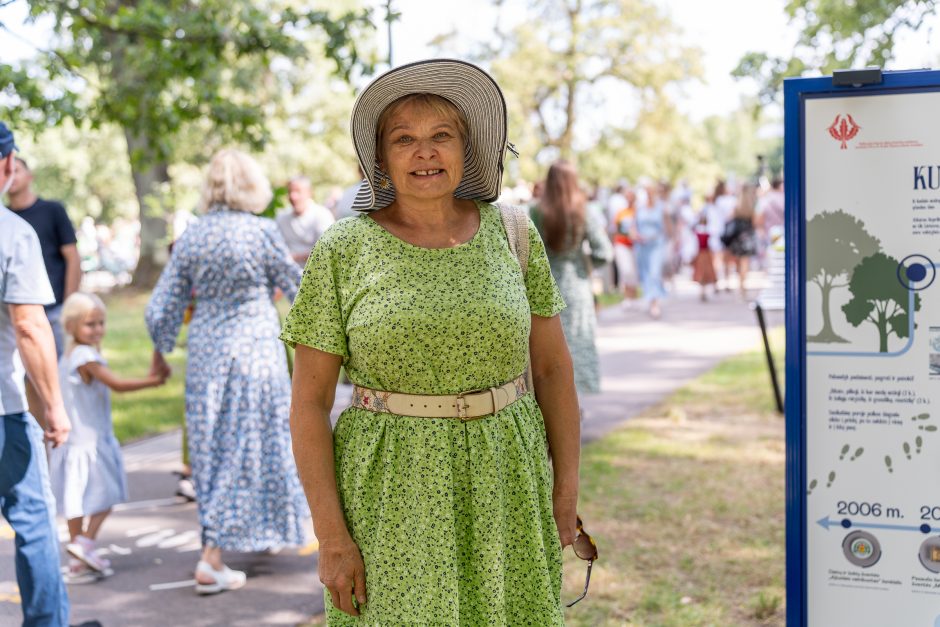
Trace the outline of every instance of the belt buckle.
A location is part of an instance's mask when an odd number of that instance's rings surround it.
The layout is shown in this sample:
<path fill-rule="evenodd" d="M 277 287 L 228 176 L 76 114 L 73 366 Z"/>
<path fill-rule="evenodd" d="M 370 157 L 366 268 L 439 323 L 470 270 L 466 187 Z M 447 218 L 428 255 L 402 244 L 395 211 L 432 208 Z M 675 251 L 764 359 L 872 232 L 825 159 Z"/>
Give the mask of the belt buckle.
<path fill-rule="evenodd" d="M 479 393 L 479 390 L 475 390 L 458 393 L 456 396 L 456 400 L 457 418 L 462 422 L 467 422 L 473 419 L 469 416 L 468 417 L 469 404 L 465 397 L 468 395 Z"/>

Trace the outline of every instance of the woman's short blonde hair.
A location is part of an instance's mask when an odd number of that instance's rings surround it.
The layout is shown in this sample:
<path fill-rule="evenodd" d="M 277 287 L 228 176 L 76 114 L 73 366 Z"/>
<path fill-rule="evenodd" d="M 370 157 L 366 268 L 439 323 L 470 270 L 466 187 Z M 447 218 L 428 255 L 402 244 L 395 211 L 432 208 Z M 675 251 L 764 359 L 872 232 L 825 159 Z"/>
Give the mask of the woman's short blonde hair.
<path fill-rule="evenodd" d="M 220 204 L 234 210 L 258 213 L 264 211 L 273 197 L 271 186 L 257 161 L 244 152 L 234 149 L 223 149 L 216 153 L 211 160 L 206 175 L 199 207 L 203 212 L 213 205 Z"/>
<path fill-rule="evenodd" d="M 67 297 L 62 305 L 61 320 L 62 325 L 68 336 L 68 345 L 74 344 L 73 336 L 74 336 L 75 323 L 79 323 L 92 311 L 98 310 L 106 314 L 106 308 L 104 303 L 96 294 L 81 292 L 74 292 Z"/>
<path fill-rule="evenodd" d="M 383 140 L 390 118 L 406 104 L 415 104 L 447 119 L 456 127 L 463 146 L 467 147 L 468 135 L 468 124 L 465 116 L 459 108 L 446 98 L 434 94 L 421 92 L 407 95 L 392 102 L 380 114 L 376 127 L 376 152 L 379 158 L 384 160 L 384 149 Z"/>

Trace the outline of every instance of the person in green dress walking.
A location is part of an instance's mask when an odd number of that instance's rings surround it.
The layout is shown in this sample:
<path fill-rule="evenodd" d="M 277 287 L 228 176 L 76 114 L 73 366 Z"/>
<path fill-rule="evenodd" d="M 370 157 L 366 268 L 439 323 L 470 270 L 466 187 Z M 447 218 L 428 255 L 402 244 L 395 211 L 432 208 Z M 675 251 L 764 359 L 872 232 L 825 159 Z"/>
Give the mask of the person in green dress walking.
<path fill-rule="evenodd" d="M 306 265 L 300 289 L 283 327 L 282 339 L 296 348 L 291 418 L 294 453 L 314 519 L 328 625 L 388 625 L 411 624 L 470 625 L 564 625 L 560 597 L 562 548 L 579 539 L 576 514 L 580 444 L 578 408 L 571 361 L 558 314 L 565 305 L 552 278 L 543 242 L 529 219 L 521 231 L 530 252 L 516 259 L 497 205 L 506 143 L 506 112 L 503 94 L 490 76 L 472 64 L 438 58 L 399 67 L 375 79 L 357 98 L 351 118 L 352 137 L 365 177 L 354 205 L 362 214 L 338 221 L 320 238 Z M 331 431 L 329 416 L 341 365 L 354 384 L 353 400 Z M 525 369 L 531 368 L 535 390 L 528 389 Z"/>
<path fill-rule="evenodd" d="M 546 179 L 544 193 L 533 213 L 534 220 L 546 244 L 548 257 L 553 276 L 567 305 L 560 315 L 567 342 L 573 359 L 576 385 L 579 393 L 596 393 L 600 391 L 600 365 L 595 341 L 596 329 L 596 316 L 591 274 L 594 267 L 610 263 L 613 258 L 613 249 L 602 219 L 589 209 L 586 195 L 580 187 L 576 169 L 570 162 L 559 160 L 550 167 Z"/>

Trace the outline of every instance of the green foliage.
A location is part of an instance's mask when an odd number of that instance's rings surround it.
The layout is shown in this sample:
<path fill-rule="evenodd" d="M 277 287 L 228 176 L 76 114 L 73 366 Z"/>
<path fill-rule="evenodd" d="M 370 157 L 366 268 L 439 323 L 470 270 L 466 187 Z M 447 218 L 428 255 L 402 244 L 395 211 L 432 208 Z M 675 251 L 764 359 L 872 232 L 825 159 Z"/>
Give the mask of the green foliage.
<path fill-rule="evenodd" d="M 497 32 L 496 43 L 483 47 L 476 57 L 491 64 L 491 70 L 506 93 L 509 110 L 510 137 L 522 155 L 519 161 L 509 160 L 508 181 L 521 177 L 533 181 L 543 176 L 545 164 L 563 155 L 576 161 L 584 180 L 609 185 L 623 178 L 634 180 L 643 175 L 671 181 L 686 178 L 696 190 L 711 189 L 716 178 L 732 171 L 742 177 L 753 175 L 757 154 L 770 155 L 779 170 L 782 166 L 782 141 L 755 139 L 761 123 L 740 112 L 712 120 L 712 126 L 695 123 L 675 107 L 669 88 L 700 77 L 699 51 L 683 44 L 680 31 L 659 6 L 648 0 L 553 0 L 549 2 L 529 2 L 526 20 L 509 32 Z M 445 33 L 434 40 L 442 49 L 451 41 L 455 33 Z"/>
<path fill-rule="evenodd" d="M 621 178 L 635 181 L 642 176 L 671 181 L 686 178 L 696 189 L 706 189 L 723 173 L 717 164 L 707 137 L 700 126 L 694 125 L 667 100 L 659 99 L 640 112 L 634 127 L 627 129 L 612 129 L 599 139 L 596 145 L 578 156 L 582 175 L 589 180 L 610 184 Z"/>
<path fill-rule="evenodd" d="M 274 218 L 279 210 L 286 206 L 286 202 L 288 197 L 288 190 L 286 185 L 273 188 L 273 194 L 272 199 L 264 211 L 258 215 L 272 219 Z"/>
<path fill-rule="evenodd" d="M 830 296 L 833 289 L 847 286 L 853 277 L 853 272 L 861 260 L 880 250 L 880 241 L 868 233 L 863 222 L 841 210 L 833 212 L 823 212 L 813 217 L 806 225 L 806 272 L 808 279 L 820 288 L 822 297 L 822 329 L 816 334 L 807 339 L 812 342 L 834 343 L 847 341 L 833 331 L 830 310 Z M 845 283 L 835 283 L 841 280 Z"/>
<path fill-rule="evenodd" d="M 586 107 L 600 86 L 616 86 L 632 104 L 652 103 L 662 98 L 666 87 L 700 75 L 697 52 L 682 45 L 676 25 L 654 4 L 647 0 L 554 0 L 530 3 L 530 18 L 485 50 L 480 56 L 492 60 L 492 70 L 498 82 L 506 88 L 511 115 L 511 128 L 522 152 L 534 155 L 545 149 L 548 156 L 557 155 L 570 157 L 576 149 L 574 129 L 584 121 Z"/>
<path fill-rule="evenodd" d="M 322 202 L 332 185 L 347 185 L 359 180 L 356 170 L 356 159 L 348 131 L 349 114 L 355 97 L 351 86 L 333 77 L 327 69 L 312 62 L 295 63 L 290 72 L 290 80 L 296 87 L 281 93 L 270 105 L 271 113 L 268 125 L 271 140 L 266 144 L 262 161 L 269 176 L 276 185 L 284 185 L 293 176 L 304 175 L 310 178 L 315 196 Z"/>
<path fill-rule="evenodd" d="M 702 124 L 712 157 L 717 163 L 721 172 L 727 175 L 732 173 L 741 179 L 752 179 L 756 173 L 758 155 L 763 155 L 769 173 L 783 174 L 783 144 L 782 137 L 761 138 L 762 129 L 770 122 L 763 112 L 755 112 L 752 104 L 744 103 L 741 108 L 721 116 L 709 116 Z"/>
<path fill-rule="evenodd" d="M 803 75 L 810 72 L 828 74 L 837 69 L 871 65 L 883 67 L 892 59 L 895 42 L 905 34 L 918 30 L 927 18 L 938 10 L 936 0 L 855 0 L 849 3 L 842 0 L 788 0 L 785 10 L 791 22 L 799 25 L 801 30 L 792 58 L 788 59 L 773 57 L 761 52 L 750 52 L 743 57 L 734 71 L 734 76 L 755 78 L 761 85 L 760 102 L 768 103 L 778 99 L 783 78 Z"/>
<path fill-rule="evenodd" d="M 332 62 L 332 72 L 345 84 L 357 69 L 371 70 L 371 61 L 361 53 L 356 41 L 372 28 L 369 11 L 341 9 L 341 14 L 311 8 L 307 3 L 288 0 L 35 0 L 30 3 L 31 17 L 52 16 L 55 36 L 48 52 L 20 67 L 0 68 L 0 89 L 11 107 L 6 116 L 17 125 L 31 123 L 35 129 L 70 119 L 92 130 L 119 128 L 125 137 L 141 219 L 141 254 L 134 281 L 142 286 L 154 282 L 160 270 L 166 235 L 165 215 L 173 208 L 176 191 L 170 183 L 170 166 L 185 148 L 195 146 L 200 156 L 224 143 L 237 142 L 257 151 L 271 139 L 270 123 L 283 94 L 299 90 L 306 77 L 297 67 L 309 67 L 324 59 Z"/>
<path fill-rule="evenodd" d="M 897 276 L 899 261 L 879 252 L 863 259 L 853 272 L 848 286 L 853 298 L 842 307 L 848 322 L 857 327 L 863 322 L 869 322 L 876 326 L 879 336 L 879 352 L 888 351 L 887 340 L 891 333 L 900 338 L 909 337 L 910 291 L 902 285 Z M 914 297 L 914 311 L 920 310 L 920 295 Z"/>
<path fill-rule="evenodd" d="M 796 56 L 788 58 L 772 57 L 762 52 L 747 52 L 732 72 L 732 76 L 739 78 L 753 78 L 760 85 L 758 93 L 758 104 L 768 104 L 774 102 L 778 99 L 785 78 L 801 76 L 809 70 L 810 66 L 803 60 Z"/>
<path fill-rule="evenodd" d="M 86 120 L 94 128 L 115 123 L 131 136 L 149 138 L 147 143 L 130 154 L 135 163 L 172 160 L 174 138 L 187 124 L 205 120 L 231 138 L 259 148 L 267 138 L 265 107 L 258 107 L 259 96 L 273 97 L 283 87 L 272 68 L 279 59 L 303 59 L 314 44 L 319 45 L 344 79 L 363 62 L 353 37 L 369 26 L 368 14 L 349 12 L 332 18 L 324 11 L 294 9 L 293 3 L 240 0 L 73 0 L 33 0 L 30 4 L 31 17 L 54 16 L 56 38 L 52 52 L 26 68 L 5 69 L 3 87 L 13 104 L 11 115 L 15 123 L 20 117 L 55 124 L 66 118 Z M 31 80 L 30 73 L 39 72 L 38 80 Z"/>
<path fill-rule="evenodd" d="M 880 250 L 880 241 L 868 233 L 863 222 L 856 217 L 841 210 L 833 212 L 825 212 L 818 214 L 808 221 L 806 227 L 806 248 L 808 252 L 806 262 L 806 275 L 813 282 L 821 286 L 825 285 L 832 286 L 835 281 L 844 277 L 847 281 L 852 279 L 853 270 L 861 260 Z"/>
<path fill-rule="evenodd" d="M 104 127 L 96 130 L 79 128 L 70 120 L 64 120 L 60 126 L 47 129 L 34 137 L 27 133 L 17 134 L 17 140 L 22 156 L 28 163 L 35 177 L 34 188 L 40 196 L 63 201 L 73 222 L 77 224 L 83 216 L 91 216 L 101 223 L 110 223 L 117 218 L 125 218 L 137 215 L 137 204 L 124 139 L 114 127 Z"/>

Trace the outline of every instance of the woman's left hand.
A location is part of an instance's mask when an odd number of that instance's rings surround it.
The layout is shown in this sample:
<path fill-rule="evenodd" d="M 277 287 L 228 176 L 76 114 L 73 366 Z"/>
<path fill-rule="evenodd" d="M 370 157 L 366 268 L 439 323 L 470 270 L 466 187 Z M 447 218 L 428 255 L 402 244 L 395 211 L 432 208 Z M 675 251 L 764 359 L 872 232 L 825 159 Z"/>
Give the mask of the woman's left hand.
<path fill-rule="evenodd" d="M 158 376 L 165 381 L 170 376 L 172 372 L 162 353 L 156 350 L 153 351 L 150 373 L 151 376 Z"/>
<path fill-rule="evenodd" d="M 553 514 L 557 527 L 562 548 L 572 544 L 577 534 L 577 495 L 570 496 L 566 495 L 553 495 Z"/>

